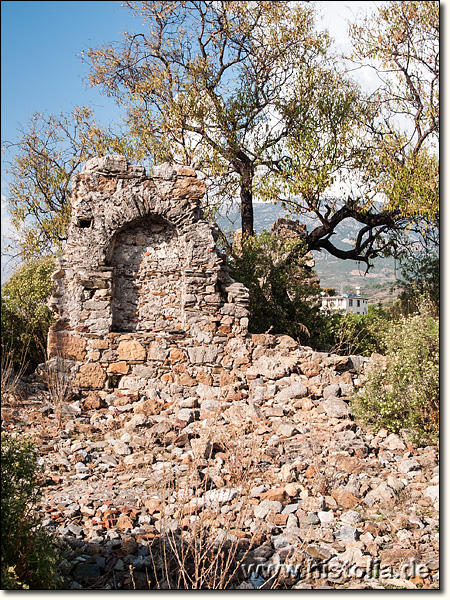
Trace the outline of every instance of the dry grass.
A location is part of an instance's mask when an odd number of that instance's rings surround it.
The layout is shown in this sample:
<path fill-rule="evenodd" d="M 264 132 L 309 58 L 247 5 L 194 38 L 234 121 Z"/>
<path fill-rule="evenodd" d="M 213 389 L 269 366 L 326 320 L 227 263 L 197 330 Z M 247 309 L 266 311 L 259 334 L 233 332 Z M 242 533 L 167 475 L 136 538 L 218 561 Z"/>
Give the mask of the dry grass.
<path fill-rule="evenodd" d="M 44 377 L 49 393 L 50 401 L 53 406 L 56 419 L 59 427 L 62 427 L 63 421 L 63 408 L 65 403 L 70 400 L 72 393 L 72 388 L 68 374 L 62 369 L 58 367 L 58 363 L 54 361 L 47 362 Z"/>
<path fill-rule="evenodd" d="M 1 360 L 1 386 L 2 400 L 13 403 L 18 392 L 19 383 L 25 371 L 27 365 L 25 359 L 27 351 L 27 348 L 24 349 L 19 367 L 17 370 L 14 369 L 13 352 L 2 347 Z"/>

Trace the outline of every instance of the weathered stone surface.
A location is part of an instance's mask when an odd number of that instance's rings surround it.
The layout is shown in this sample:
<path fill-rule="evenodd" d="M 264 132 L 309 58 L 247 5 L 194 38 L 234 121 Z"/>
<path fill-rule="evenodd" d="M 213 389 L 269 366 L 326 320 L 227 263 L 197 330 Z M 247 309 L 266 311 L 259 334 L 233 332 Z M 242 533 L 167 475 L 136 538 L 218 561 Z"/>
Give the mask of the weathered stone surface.
<path fill-rule="evenodd" d="M 316 376 L 320 373 L 320 369 L 319 364 L 317 361 L 305 361 L 300 364 L 300 368 L 301 372 L 309 378 L 315 377 Z"/>
<path fill-rule="evenodd" d="M 125 375 L 129 372 L 129 367 L 130 369 L 128 362 L 124 360 L 121 361 L 112 363 L 108 365 L 107 372 L 109 373 L 113 373 Z"/>
<path fill-rule="evenodd" d="M 342 541 L 345 541 L 350 542 L 356 540 L 358 537 L 358 532 L 356 528 L 350 525 L 344 525 L 336 534 L 336 538 L 337 538 Z"/>
<path fill-rule="evenodd" d="M 323 393 L 323 398 L 326 400 L 331 397 L 339 397 L 341 394 L 341 388 L 339 384 L 340 383 L 334 383 L 324 388 Z"/>
<path fill-rule="evenodd" d="M 73 336 L 63 332 L 50 330 L 48 334 L 48 358 L 59 357 L 70 360 L 79 361 L 83 361 L 86 354 L 86 347 L 87 343 L 85 339 Z"/>
<path fill-rule="evenodd" d="M 280 403 L 295 399 L 299 399 L 305 397 L 308 393 L 308 388 L 304 385 L 302 383 L 298 383 L 283 389 L 275 396 L 275 400 Z"/>
<path fill-rule="evenodd" d="M 132 519 L 131 521 L 130 517 L 124 514 L 121 514 L 117 520 L 116 525 L 117 529 L 132 529 L 134 525 Z"/>
<path fill-rule="evenodd" d="M 169 360 L 172 362 L 181 362 L 186 360 L 186 356 L 185 354 L 181 349 L 177 348 L 174 348 L 170 350 L 169 355 Z"/>
<path fill-rule="evenodd" d="M 124 465 L 129 466 L 135 467 L 139 467 L 151 465 L 154 461 L 154 456 L 155 455 L 143 452 L 134 453 L 126 456 L 123 460 Z"/>
<path fill-rule="evenodd" d="M 106 381 L 106 374 L 102 367 L 95 363 L 88 363 L 80 366 L 79 370 L 76 374 L 74 380 L 74 385 L 81 388 L 92 389 L 103 389 Z"/>
<path fill-rule="evenodd" d="M 153 176 L 157 178 L 161 178 L 167 180 L 171 180 L 175 178 L 177 174 L 176 170 L 173 167 L 170 163 L 162 163 L 164 164 L 153 166 Z"/>
<path fill-rule="evenodd" d="M 152 342 L 149 347 L 148 356 L 148 360 L 164 361 L 168 355 L 169 350 L 162 345 L 157 342 Z"/>
<path fill-rule="evenodd" d="M 247 373 L 251 375 L 262 375 L 270 379 L 278 379 L 290 373 L 293 362 L 280 356 L 276 357 L 272 357 L 262 356 L 248 369 Z"/>
<path fill-rule="evenodd" d="M 199 201 L 205 190 L 205 182 L 197 179 L 195 171 L 189 167 L 174 167 L 167 163 L 154 167 L 152 175 L 146 175 L 144 167 L 129 164 L 124 156 L 115 155 L 91 159 L 73 182 L 72 214 L 66 247 L 59 261 L 53 279 L 58 288 L 52 296 L 50 303 L 58 318 L 49 337 L 50 356 L 67 357 L 80 362 L 99 362 L 109 375 L 108 385 L 114 388 L 120 383 L 121 390 L 133 382 L 133 378 L 124 378 L 135 364 L 156 369 L 142 377 L 194 387 L 197 383 L 211 385 L 219 383 L 202 365 L 216 365 L 220 360 L 231 370 L 244 364 L 246 347 L 243 354 L 237 349 L 229 358 L 223 348 L 233 339 L 241 339 L 247 335 L 248 289 L 231 279 L 215 244 L 217 237 L 214 227 L 203 219 Z M 167 357 L 174 368 L 172 372 L 167 372 Z M 177 365 L 186 365 L 195 367 L 182 370 Z M 220 335 L 213 341 L 215 331 Z"/>
<path fill-rule="evenodd" d="M 436 486 L 428 486 L 424 492 L 424 496 L 431 498 L 434 501 L 439 500 L 439 485 L 434 485 Z"/>
<path fill-rule="evenodd" d="M 419 463 L 416 460 L 412 459 L 404 459 L 398 463 L 397 468 L 398 472 L 403 474 L 412 471 L 418 470 L 420 467 Z"/>
<path fill-rule="evenodd" d="M 358 498 L 349 492 L 343 489 L 336 489 L 338 490 L 333 490 L 331 495 L 342 508 L 350 509 L 355 507 L 360 501 Z"/>
<path fill-rule="evenodd" d="M 46 481 L 42 508 L 46 524 L 71 543 L 89 543 L 89 552 L 80 556 L 81 564 L 90 564 L 92 549 L 102 573 L 101 588 L 130 581 L 129 564 L 137 587 L 148 587 L 145 569 L 151 568 L 150 547 L 157 552 L 159 536 L 164 531 L 188 536 L 205 518 L 220 539 L 227 539 L 245 552 L 254 541 L 244 566 L 264 564 L 262 576 L 272 564 L 285 587 L 298 589 L 296 568 L 306 573 L 309 562 L 324 574 L 333 573 L 334 565 L 346 565 L 363 570 L 371 563 L 400 568 L 414 558 L 429 569 L 418 577 L 394 579 L 376 573 L 368 579 L 340 569 L 341 577 L 305 579 L 311 587 L 345 589 L 420 586 L 427 588 L 438 586 L 438 493 L 439 471 L 435 447 L 417 448 L 408 442 L 407 451 L 383 449 L 382 443 L 401 445 L 385 431 L 373 432 L 354 421 L 330 418 L 317 402 L 321 392 L 312 401 L 314 408 L 305 412 L 302 402 L 309 397 L 286 399 L 281 406 L 275 399 L 281 391 L 300 382 L 298 372 L 271 381 L 263 376 L 246 378 L 246 366 L 234 367 L 237 380 L 226 389 L 218 387 L 222 366 L 203 366 L 204 374 L 210 372 L 214 383 L 186 387 L 157 378 L 145 380 L 145 364 L 141 372 L 122 377 L 125 389 L 98 391 L 65 406 L 69 420 L 61 432 L 53 415 L 32 403 L 1 415 L 5 426 L 22 432 L 24 421 L 30 434 L 44 440 L 42 470 Z M 174 337 L 159 336 L 158 343 L 172 350 L 177 342 L 186 355 L 191 342 L 174 332 Z M 196 373 L 194 364 L 170 361 L 168 354 L 162 367 L 178 374 Z M 321 366 L 321 388 L 331 385 L 337 371 Z M 131 339 L 121 334 L 108 337 L 110 351 L 116 362 L 118 342 Z M 284 424 L 297 430 L 288 438 L 279 433 Z M 144 348 L 157 339 L 151 334 L 139 338 Z M 110 409 L 97 411 L 97 398 L 105 398 Z M 277 354 L 277 335 L 265 350 Z M 251 358 L 253 347 L 249 337 L 244 342 Z M 47 392 L 41 390 L 44 407 L 48 405 Z M 153 364 L 149 374 L 157 373 L 161 365 Z M 73 565 L 67 564 L 64 573 L 73 574 Z M 301 358 L 314 353 L 303 347 Z M 142 386 L 139 392 L 128 389 L 133 385 Z M 70 360 L 70 370 L 80 366 Z"/>
<path fill-rule="evenodd" d="M 292 436 L 293 435 L 298 432 L 298 431 L 295 426 L 291 423 L 287 422 L 283 422 L 276 428 L 277 435 L 279 435 L 287 438 Z"/>
<path fill-rule="evenodd" d="M 381 448 L 384 448 L 393 451 L 403 451 L 407 449 L 403 441 L 399 437 L 399 436 L 395 434 L 390 434 L 384 441 L 379 444 Z"/>
<path fill-rule="evenodd" d="M 90 410 L 94 410 L 106 407 L 107 405 L 105 399 L 101 397 L 98 393 L 94 392 L 90 392 L 84 400 L 83 405 L 85 409 Z"/>
<path fill-rule="evenodd" d="M 261 502 L 254 510 L 255 517 L 262 519 L 266 519 L 270 515 L 274 515 L 282 512 L 282 503 L 278 501 L 266 499 Z"/>
<path fill-rule="evenodd" d="M 384 483 L 382 483 L 372 490 L 365 496 L 364 501 L 368 506 L 372 506 L 376 504 L 384 505 L 390 503 L 394 495 L 393 490 L 389 486 Z"/>
<path fill-rule="evenodd" d="M 128 166 L 126 158 L 120 155 L 110 155 L 102 157 L 94 157 L 86 162 L 82 170 L 84 174 L 95 171 L 113 174 L 122 173 L 126 173 Z"/>
<path fill-rule="evenodd" d="M 332 396 L 328 398 L 328 399 L 321 403 L 321 405 L 325 410 L 328 416 L 332 418 L 343 418 L 348 416 L 351 412 L 349 405 L 344 401 L 336 397 Z"/>
<path fill-rule="evenodd" d="M 190 177 L 185 179 L 179 180 L 175 185 L 172 190 L 172 194 L 175 200 L 185 199 L 192 200 L 197 200 L 203 196 L 206 190 L 206 186 L 204 182 Z"/>
<path fill-rule="evenodd" d="M 217 348 L 214 346 L 198 346 L 200 347 L 189 348 L 188 351 L 190 362 L 194 364 L 198 364 L 213 363 L 217 356 Z"/>
<path fill-rule="evenodd" d="M 120 361 L 144 361 L 146 358 L 146 353 L 145 349 L 139 342 L 134 340 L 128 341 L 120 341 L 118 348 L 118 356 Z"/>

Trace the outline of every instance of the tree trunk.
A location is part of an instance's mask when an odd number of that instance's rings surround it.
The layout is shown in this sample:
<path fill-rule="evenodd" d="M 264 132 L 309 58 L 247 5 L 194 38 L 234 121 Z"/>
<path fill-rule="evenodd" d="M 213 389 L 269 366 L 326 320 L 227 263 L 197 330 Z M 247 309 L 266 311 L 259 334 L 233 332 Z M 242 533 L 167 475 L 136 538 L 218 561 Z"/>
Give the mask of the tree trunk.
<path fill-rule="evenodd" d="M 253 168 L 251 164 L 245 164 L 241 172 L 241 187 L 240 191 L 241 207 L 241 214 L 242 232 L 243 236 L 254 236 L 254 222 L 253 209 L 252 190 Z"/>

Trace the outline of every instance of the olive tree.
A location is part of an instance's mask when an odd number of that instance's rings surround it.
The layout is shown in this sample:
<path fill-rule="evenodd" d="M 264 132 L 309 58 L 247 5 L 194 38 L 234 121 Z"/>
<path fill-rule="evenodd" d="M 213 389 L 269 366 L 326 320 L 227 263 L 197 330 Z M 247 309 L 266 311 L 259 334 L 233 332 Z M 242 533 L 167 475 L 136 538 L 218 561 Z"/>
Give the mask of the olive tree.
<path fill-rule="evenodd" d="M 117 152 L 134 156 L 136 153 L 126 137 L 122 137 L 119 130 L 114 132 L 101 127 L 94 121 L 92 109 L 85 107 L 75 107 L 71 112 L 54 115 L 35 113 L 26 126 L 21 128 L 17 142 L 5 141 L 1 144 L 7 155 L 9 184 L 6 196 L 6 204 L 15 231 L 14 240 L 10 249 L 23 261 L 30 261 L 60 251 L 65 240 L 71 209 L 71 178 L 81 167 L 84 162 L 93 156 Z"/>
<path fill-rule="evenodd" d="M 328 45 L 328 35 L 315 32 L 313 7 L 310 3 L 303 2 L 167 1 L 125 2 L 126 6 L 142 21 L 144 31 L 137 33 L 125 33 L 122 42 L 89 50 L 87 58 L 91 65 L 90 82 L 99 86 L 126 108 L 130 128 L 155 160 L 179 161 L 205 173 L 218 186 L 209 188 L 212 195 L 219 195 L 220 202 L 239 194 L 243 234 L 253 234 L 253 199 L 264 196 L 266 174 L 274 169 L 274 149 L 282 145 L 288 134 L 288 124 L 283 117 L 282 110 L 296 94 L 295 88 L 303 73 L 321 68 Z"/>

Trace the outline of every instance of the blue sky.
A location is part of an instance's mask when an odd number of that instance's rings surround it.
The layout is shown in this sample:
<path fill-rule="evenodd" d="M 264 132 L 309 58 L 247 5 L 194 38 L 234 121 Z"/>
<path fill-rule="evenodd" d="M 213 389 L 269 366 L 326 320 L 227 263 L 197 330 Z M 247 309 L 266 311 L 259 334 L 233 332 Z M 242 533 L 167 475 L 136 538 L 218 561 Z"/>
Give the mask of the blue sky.
<path fill-rule="evenodd" d="M 28 120 L 34 112 L 46 112 L 53 114 L 68 110 L 75 105 L 91 105 L 95 110 L 96 117 L 104 123 L 116 118 L 118 114 L 112 100 L 101 96 L 99 90 L 86 87 L 87 66 L 80 59 L 81 51 L 93 46 L 120 39 L 123 29 L 139 28 L 139 20 L 131 16 L 128 10 L 122 7 L 120 1 L 108 0 L 100 1 L 1 1 L 1 140 L 13 141 L 17 139 L 20 126 L 26 127 Z M 377 2 L 316 2 L 323 19 L 323 25 L 330 28 L 333 34 L 341 40 L 345 34 L 345 19 L 349 18 L 361 8 L 373 7 Z M 2 168 L 2 193 L 5 193 L 6 176 Z"/>
<path fill-rule="evenodd" d="M 121 1 L 1 1 L 1 141 L 17 142 L 21 126 L 25 128 L 31 116 L 36 112 L 45 112 L 52 114 L 69 111 L 74 105 L 91 105 L 95 110 L 96 118 L 102 122 L 107 123 L 118 118 L 118 112 L 112 100 L 101 96 L 99 90 L 88 88 L 85 82 L 88 70 L 81 60 L 80 53 L 89 47 L 120 39 L 124 29 L 132 29 L 137 21 L 121 5 Z M 10 231 L 10 224 L 3 200 L 8 188 L 7 160 L 10 156 L 2 154 L 1 183 L 2 204 L 1 209 L 2 249 L 4 238 Z M 2 281 L 4 273 L 4 259 L 2 255 Z"/>
<path fill-rule="evenodd" d="M 116 115 L 113 102 L 101 96 L 98 90 L 87 88 L 83 80 L 87 74 L 87 68 L 80 58 L 81 51 L 101 43 L 120 39 L 123 30 L 132 26 L 136 20 L 116 1 L 1 1 L 1 82 L 2 88 L 1 113 L 2 140 L 12 141 L 17 138 L 18 124 L 25 126 L 27 121 L 34 112 L 57 113 L 68 110 L 74 105 L 90 104 L 105 120 Z"/>
<path fill-rule="evenodd" d="M 120 1 L 7 1 L 1 1 L 1 141 L 15 142 L 18 138 L 20 126 L 26 127 L 28 121 L 34 112 L 46 112 L 53 114 L 69 111 L 74 105 L 90 105 L 95 110 L 95 118 L 105 124 L 118 119 L 118 112 L 112 100 L 101 96 L 99 89 L 88 89 L 84 80 L 88 70 L 81 60 L 80 53 L 90 47 L 120 39 L 123 30 L 140 29 L 138 19 L 132 17 L 127 9 L 122 7 Z M 321 23 L 341 44 L 346 42 L 346 19 L 352 20 L 358 12 L 372 9 L 381 2 L 367 1 L 320 1 L 315 3 L 322 18 Z M 3 198 L 7 191 L 8 178 L 4 161 L 6 157 L 2 155 L 1 191 L 2 195 L 2 237 L 9 232 L 9 221 L 4 206 Z"/>

